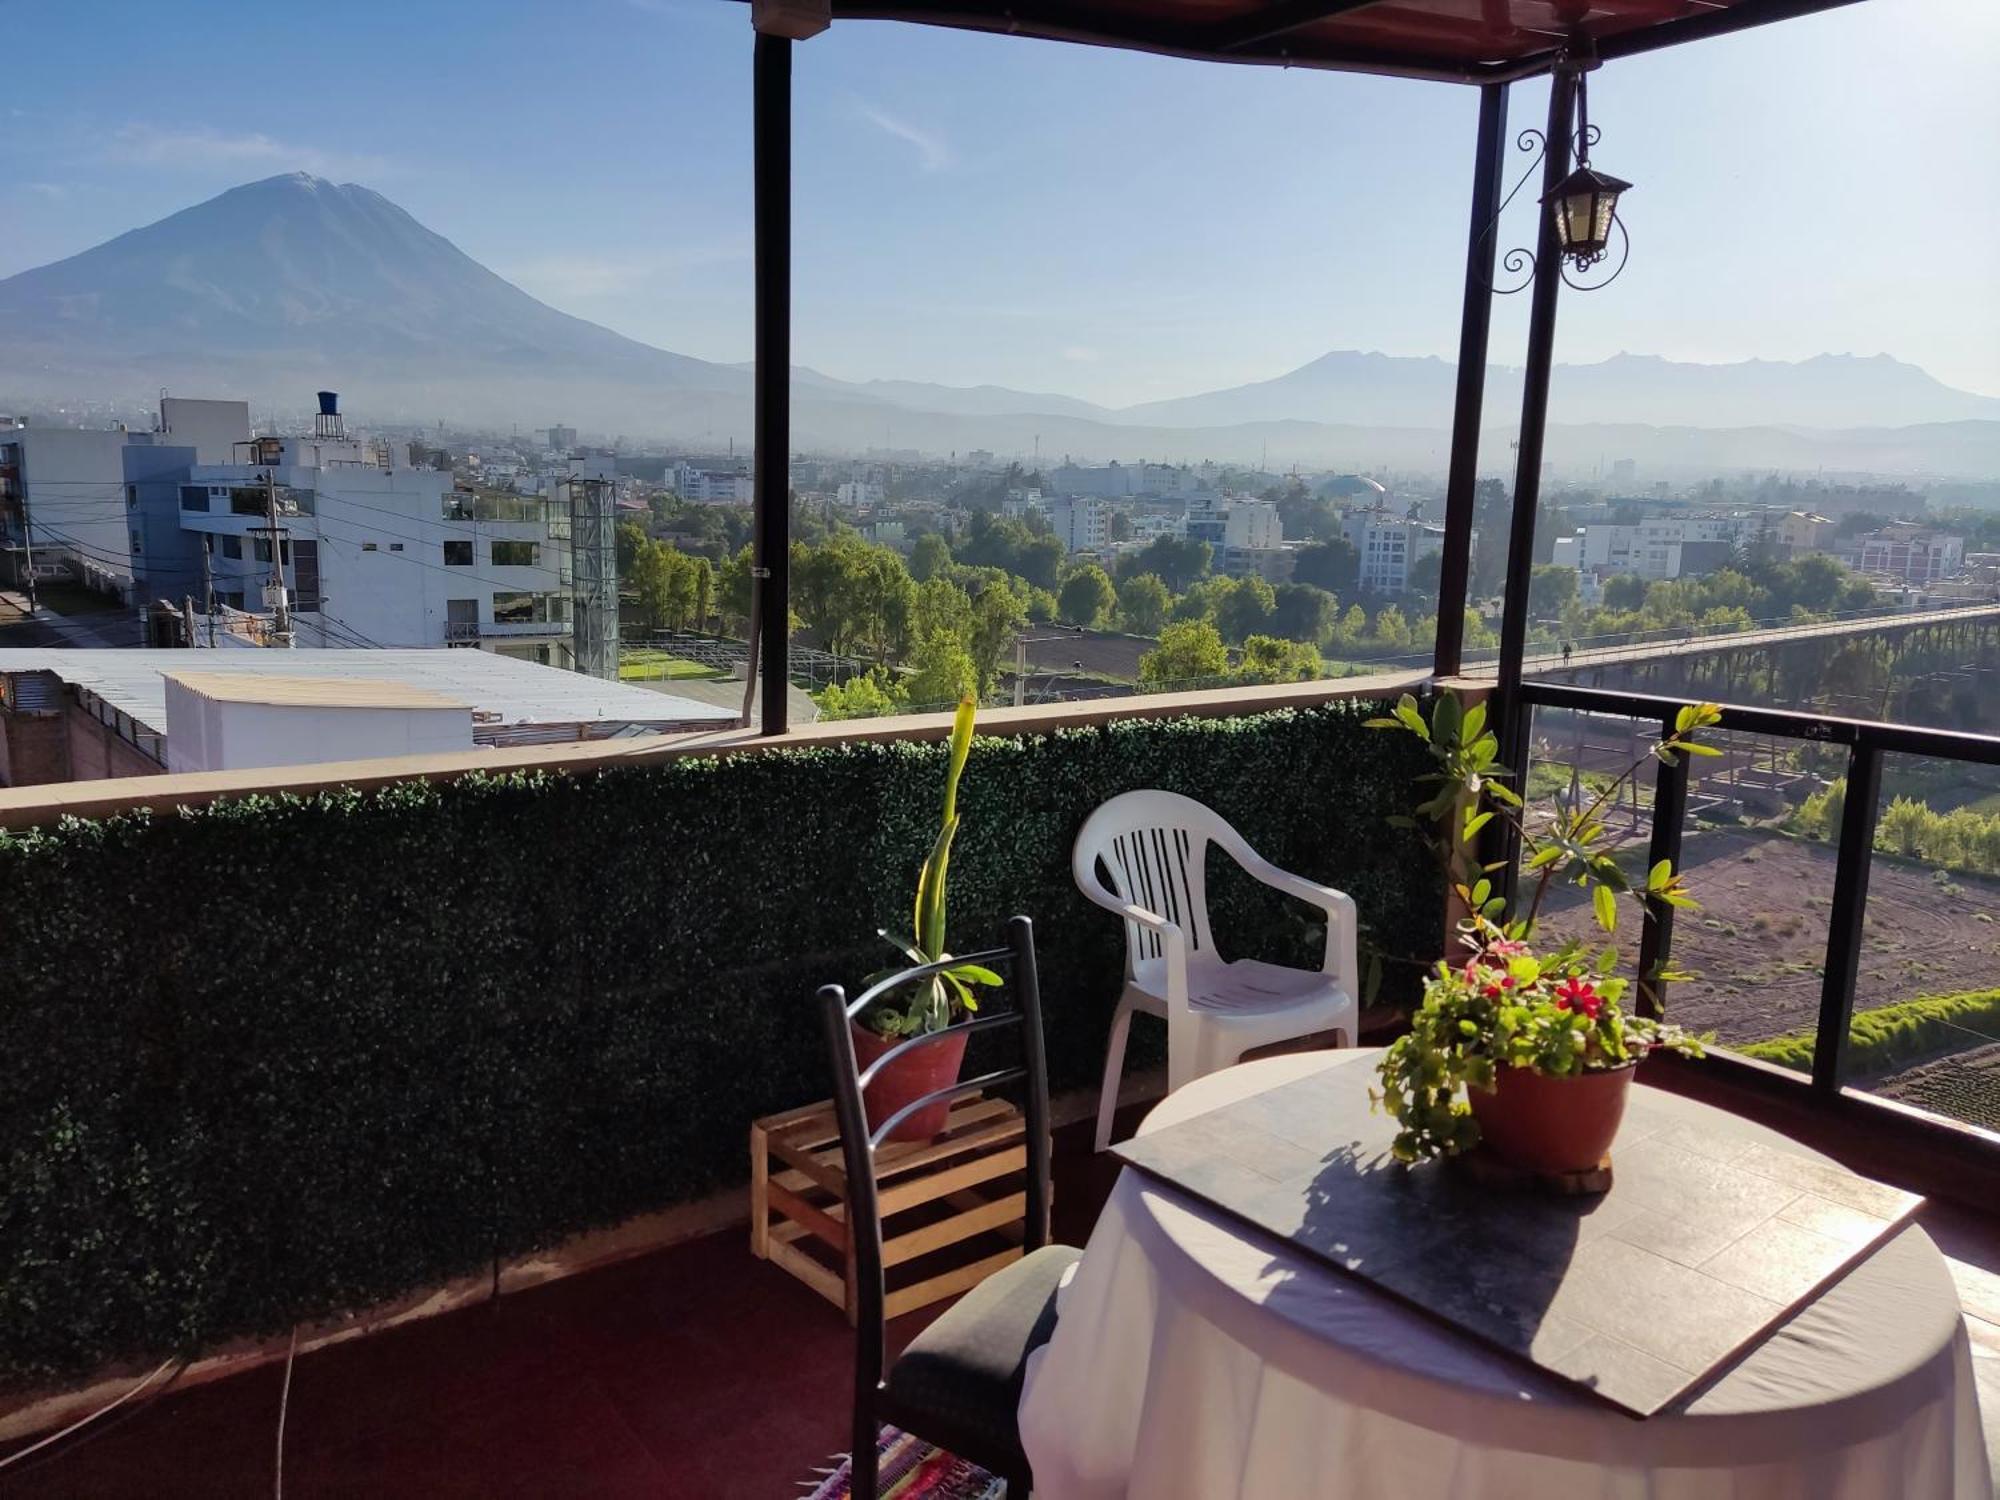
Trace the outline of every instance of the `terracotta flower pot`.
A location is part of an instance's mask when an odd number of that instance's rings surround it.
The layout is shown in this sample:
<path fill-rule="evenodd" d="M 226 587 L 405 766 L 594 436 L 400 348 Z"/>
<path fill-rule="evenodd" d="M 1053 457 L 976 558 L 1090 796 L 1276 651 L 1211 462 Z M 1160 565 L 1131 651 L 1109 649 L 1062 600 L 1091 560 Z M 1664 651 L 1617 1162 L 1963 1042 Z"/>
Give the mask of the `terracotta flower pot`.
<path fill-rule="evenodd" d="M 1622 1119 L 1636 1063 L 1615 1069 L 1553 1078 L 1528 1068 L 1502 1067 L 1496 1073 L 1494 1090 L 1468 1089 L 1468 1100 L 1481 1130 L 1483 1145 L 1508 1164 L 1531 1172 L 1578 1173 L 1595 1167 L 1608 1153 Z"/>
<path fill-rule="evenodd" d="M 924 1095 L 958 1081 L 968 1040 L 962 1030 L 937 1042 L 922 1046 L 890 1063 L 864 1090 L 864 1106 L 871 1131 L 878 1128 L 901 1108 Z M 893 1141 L 927 1141 L 944 1132 L 950 1107 L 949 1101 L 940 1101 L 912 1114 L 885 1139 Z M 861 1026 L 852 1027 L 857 1064 L 864 1070 L 903 1039 L 887 1039 Z"/>

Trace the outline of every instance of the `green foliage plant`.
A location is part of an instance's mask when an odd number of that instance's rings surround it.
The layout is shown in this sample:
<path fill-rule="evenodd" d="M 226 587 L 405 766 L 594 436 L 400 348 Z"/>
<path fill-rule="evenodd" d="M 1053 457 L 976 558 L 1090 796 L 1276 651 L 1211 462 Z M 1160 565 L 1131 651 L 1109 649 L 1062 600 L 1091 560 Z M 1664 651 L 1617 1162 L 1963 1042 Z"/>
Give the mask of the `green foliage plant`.
<path fill-rule="evenodd" d="M 881 930 L 880 935 L 917 966 L 951 957 L 945 950 L 949 858 L 960 824 L 957 804 L 959 785 L 973 737 L 977 702 L 969 695 L 957 707 L 949 749 L 943 806 L 937 835 L 919 873 L 914 905 L 912 932 L 908 937 Z M 962 963 L 942 971 L 923 982 L 886 996 L 861 1017 L 862 1024 L 885 1038 L 898 1038 L 946 1029 L 959 1014 L 978 1011 L 973 985 L 994 986 L 1002 982 L 998 973 L 977 964 Z M 869 977 L 871 984 L 893 971 L 885 970 Z"/>
<path fill-rule="evenodd" d="M 1629 1066 L 1656 1046 L 1699 1057 L 1702 1043 L 1676 1026 L 1623 1011 L 1628 981 L 1616 974 L 1620 955 L 1614 942 L 1593 953 L 1579 937 L 1537 954 L 1534 943 L 1541 906 L 1552 883 L 1559 879 L 1588 889 L 1595 922 L 1608 935 L 1615 935 L 1621 896 L 1687 909 L 1697 906 L 1669 861 L 1659 861 L 1635 887 L 1607 846 L 1603 811 L 1644 764 L 1718 752 L 1694 737 L 1721 717 L 1711 703 L 1683 707 L 1672 730 L 1587 800 L 1553 805 L 1537 831 L 1507 779 L 1483 702 L 1466 709 L 1449 690 L 1439 695 L 1427 722 L 1413 697 L 1404 694 L 1390 716 L 1369 721 L 1369 727 L 1413 735 L 1426 745 L 1435 768 L 1418 779 L 1436 790 L 1409 815 L 1391 816 L 1391 826 L 1420 831 L 1465 914 L 1457 924 L 1464 960 L 1440 959 L 1428 979 L 1409 1031 L 1390 1046 L 1378 1067 L 1381 1089 L 1370 1096 L 1400 1124 L 1392 1152 L 1404 1163 L 1457 1154 L 1478 1143 L 1480 1130 L 1462 1091 L 1494 1088 L 1499 1068 L 1527 1068 L 1554 1078 Z M 1534 879 L 1525 911 L 1513 912 L 1490 878 L 1499 866 L 1479 862 L 1479 835 L 1497 816 L 1520 835 L 1524 871 Z"/>

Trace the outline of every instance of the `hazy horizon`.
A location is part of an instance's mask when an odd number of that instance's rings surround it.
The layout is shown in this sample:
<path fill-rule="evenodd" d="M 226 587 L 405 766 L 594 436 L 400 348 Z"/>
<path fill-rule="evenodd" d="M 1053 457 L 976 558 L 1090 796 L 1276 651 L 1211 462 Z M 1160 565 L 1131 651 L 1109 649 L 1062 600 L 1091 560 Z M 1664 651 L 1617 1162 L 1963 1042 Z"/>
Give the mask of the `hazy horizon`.
<path fill-rule="evenodd" d="M 795 362 L 839 379 L 1009 386 L 1119 407 L 1273 378 L 1337 349 L 1454 358 L 1475 98 L 1471 89 L 1347 75 L 1212 65 L 907 26 L 843 23 L 796 49 Z M 110 28 L 38 0 L 13 8 L 16 46 L 40 49 L 8 105 L 5 276 L 70 255 L 243 182 L 294 169 L 372 187 L 543 302 L 661 348 L 731 365 L 750 355 L 749 18 L 727 0 L 599 0 L 560 14 L 518 3 L 453 14 L 359 5 L 326 30 L 249 5 L 218 5 L 178 32 Z M 1599 164 L 1638 183 L 1626 202 L 1633 261 L 1615 288 L 1563 299 L 1557 358 L 1590 365 L 1623 351 L 1705 363 L 1887 353 L 1965 391 L 2000 396 L 2000 284 L 1979 270 L 2000 260 L 2000 178 L 1989 157 L 2000 128 L 2000 12 L 1978 0 L 1878 0 L 1606 67 L 1592 78 Z M 1526 297 L 1498 299 L 1492 359 L 1520 363 Z M 1509 133 L 1540 123 L 1547 85 L 1515 87 Z M 226 52 L 274 62 L 229 69 L 227 91 L 191 89 Z M 1532 237 L 1528 190 L 1503 225 L 1503 247 Z M 1879 65 L 1906 52 L 1926 56 L 1923 71 Z"/>

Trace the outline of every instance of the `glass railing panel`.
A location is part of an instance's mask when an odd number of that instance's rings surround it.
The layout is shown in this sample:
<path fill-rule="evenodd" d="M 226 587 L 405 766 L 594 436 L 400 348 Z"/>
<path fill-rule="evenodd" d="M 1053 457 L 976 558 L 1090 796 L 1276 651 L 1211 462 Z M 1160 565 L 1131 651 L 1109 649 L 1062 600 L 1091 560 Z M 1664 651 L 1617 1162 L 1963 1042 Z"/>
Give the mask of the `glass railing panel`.
<path fill-rule="evenodd" d="M 1859 977 L 1842 1082 L 1848 1085 L 1986 1129 L 2000 1130 L 2000 768 L 1900 755 L 1884 756 L 1882 794 L 1872 855 Z M 1837 784 L 1811 812 L 1816 823 L 1835 812 L 1844 787 Z"/>

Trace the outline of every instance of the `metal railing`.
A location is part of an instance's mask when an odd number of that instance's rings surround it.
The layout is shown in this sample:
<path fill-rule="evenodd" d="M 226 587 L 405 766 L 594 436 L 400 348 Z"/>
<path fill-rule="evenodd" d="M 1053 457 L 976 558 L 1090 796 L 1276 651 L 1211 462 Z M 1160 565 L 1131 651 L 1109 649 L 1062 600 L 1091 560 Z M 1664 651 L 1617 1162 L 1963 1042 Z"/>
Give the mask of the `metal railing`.
<path fill-rule="evenodd" d="M 1782 1089 L 1789 1078 L 1796 1089 L 1821 1099 L 1908 1117 L 1914 1111 L 1843 1086 L 1858 980 L 1885 756 L 1902 755 L 1981 766 L 2000 766 L 2000 737 L 1747 706 L 1722 705 L 1718 728 L 1811 745 L 1846 748 L 1846 794 L 1842 807 L 1810 1081 L 1725 1054 L 1710 1059 L 1713 1064 L 1761 1074 L 1760 1081 Z M 1671 733 L 1684 699 L 1531 680 L 1522 683 L 1515 711 L 1523 718 L 1518 744 L 1527 744 L 1526 719 L 1536 707 L 1644 721 Z M 1680 868 L 1689 789 L 1689 757 L 1657 763 L 1647 864 L 1668 860 Z M 1641 1008 L 1657 1015 L 1664 1001 L 1666 983 L 1655 976 L 1672 956 L 1674 908 L 1652 899 L 1642 935 L 1638 964 Z M 1991 1134 L 1942 1116 L 1924 1115 L 1939 1130 L 1962 1141 L 1974 1140 L 1989 1157 L 2000 1146 Z"/>

